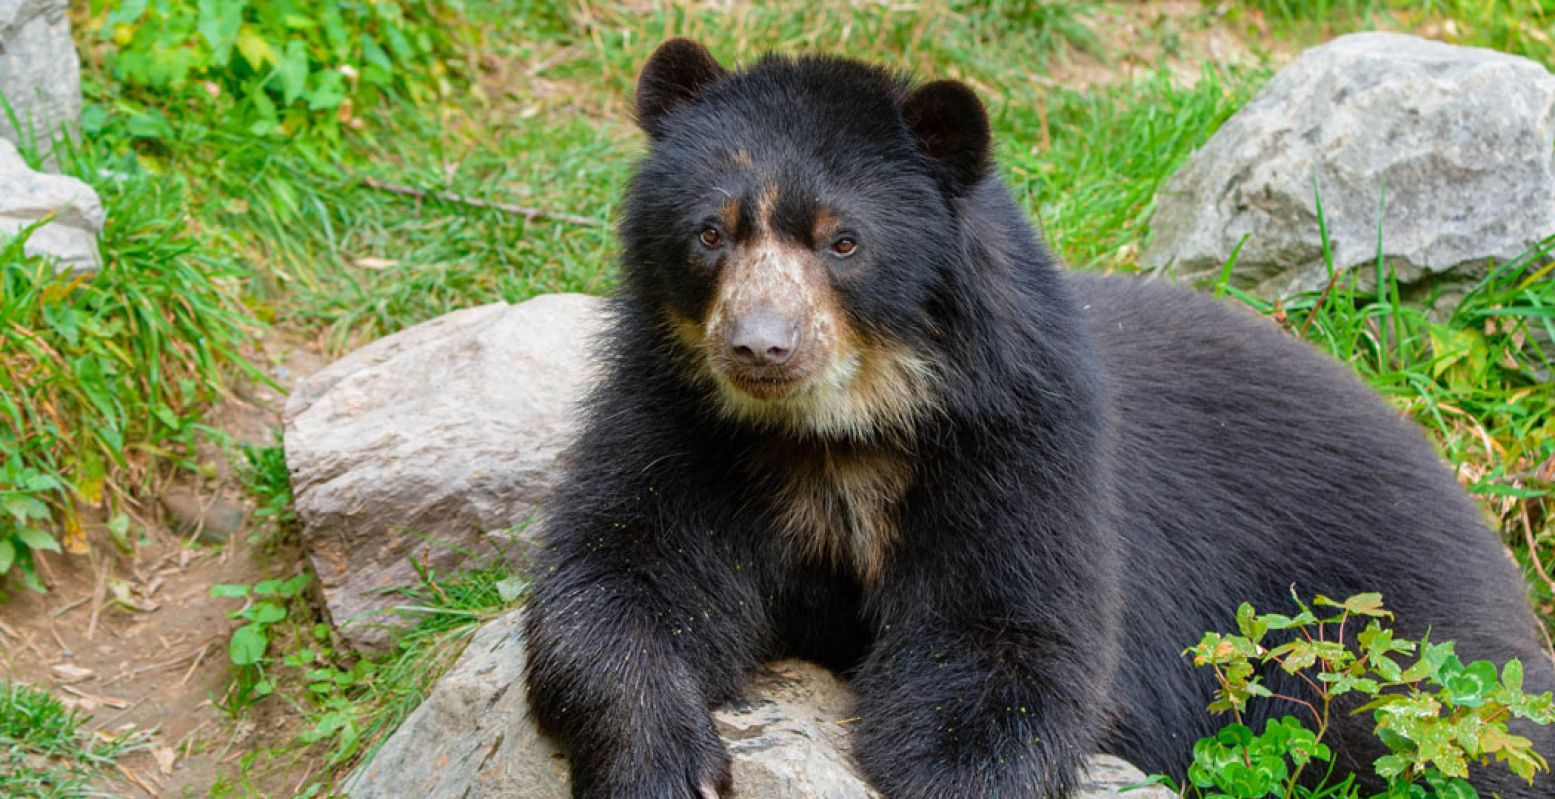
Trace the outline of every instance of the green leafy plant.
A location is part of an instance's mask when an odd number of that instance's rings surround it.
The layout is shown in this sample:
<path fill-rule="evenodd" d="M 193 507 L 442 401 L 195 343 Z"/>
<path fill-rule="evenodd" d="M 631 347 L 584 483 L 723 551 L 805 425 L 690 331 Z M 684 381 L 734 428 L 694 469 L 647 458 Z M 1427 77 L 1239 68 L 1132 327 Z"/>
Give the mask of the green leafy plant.
<path fill-rule="evenodd" d="M 1195 745 L 1185 792 L 1207 799 L 1354 799 L 1360 794 L 1353 775 L 1333 775 L 1332 754 L 1325 742 L 1340 703 L 1356 705 L 1350 713 L 1369 713 L 1388 754 L 1373 762 L 1373 770 L 1387 787 L 1371 799 L 1472 799 L 1478 795 L 1467 780 L 1471 767 L 1499 763 L 1530 782 L 1549 765 L 1528 739 L 1510 732 L 1508 722 L 1519 719 L 1538 724 L 1555 723 L 1555 700 L 1550 693 L 1531 695 L 1523 691 L 1523 665 L 1514 658 L 1499 669 L 1490 661 L 1461 662 L 1452 642 L 1413 641 L 1399 636 L 1382 622 L 1392 617 L 1379 594 L 1359 594 L 1339 602 L 1319 595 L 1310 605 L 1294 596 L 1297 614 L 1260 613 L 1246 602 L 1237 609 L 1237 633 L 1210 632 L 1186 652 L 1197 666 L 1212 668 L 1218 688 L 1209 711 L 1232 714 L 1234 722 Z M 1251 702 L 1282 699 L 1304 713 L 1269 720 L 1260 735 L 1243 722 Z M 1320 780 L 1301 779 L 1316 762 L 1330 764 Z M 1270 684 L 1300 686 L 1296 695 L 1281 692 Z M 1269 676 L 1280 673 L 1297 679 L 1272 681 Z"/>
<path fill-rule="evenodd" d="M 246 622 L 233 632 L 229 646 L 229 661 L 234 667 L 234 678 L 221 707 L 231 713 L 236 713 L 274 692 L 274 683 L 266 671 L 273 661 L 270 652 L 273 628 L 287 619 L 291 608 L 311 579 L 311 575 L 304 573 L 286 580 L 268 579 L 250 586 L 237 584 L 218 584 L 211 588 L 211 596 L 219 598 L 242 598 L 246 601 L 242 608 L 229 612 L 228 617 Z"/>
<path fill-rule="evenodd" d="M 418 582 L 398 589 L 399 603 L 390 612 L 408 623 L 392 629 L 389 651 L 357 656 L 339 647 L 328 624 L 312 623 L 309 608 L 300 601 L 261 600 L 281 605 L 282 619 L 275 609 L 254 612 L 255 620 L 276 619 L 262 623 L 266 649 L 261 662 L 262 676 L 250 666 L 236 667 L 225 708 L 234 713 L 248 707 L 235 701 L 243 681 L 265 680 L 271 692 L 263 695 L 251 689 L 245 701 L 250 705 L 270 695 L 280 695 L 300 715 L 305 727 L 289 747 L 315 752 L 310 758 L 322 772 L 316 782 L 289 772 L 288 783 L 305 785 L 302 795 L 328 795 L 336 777 L 370 759 L 377 745 L 424 699 L 431 684 L 458 655 L 480 624 L 510 609 L 521 600 L 527 583 L 498 557 L 457 574 L 440 575 L 417 564 Z M 294 768 L 294 759 L 285 757 L 285 767 L 255 752 L 242 768 L 246 776 L 272 768 Z M 249 598 L 245 611 L 261 603 L 253 597 L 260 586 L 220 586 L 216 593 Z M 245 659 L 259 647 L 246 640 L 240 645 L 235 636 L 233 648 L 253 646 L 241 656 Z"/>
<path fill-rule="evenodd" d="M 141 89 L 153 97 L 198 98 L 215 103 L 229 97 L 238 116 L 252 133 L 294 132 L 305 127 L 350 123 L 357 119 L 352 108 L 398 93 L 415 102 L 448 92 L 457 39 L 470 33 L 457 0 L 278 0 L 270 3 L 244 0 L 96 0 L 93 13 L 100 18 L 99 32 L 114 45 L 109 61 L 114 77 L 125 85 Z"/>

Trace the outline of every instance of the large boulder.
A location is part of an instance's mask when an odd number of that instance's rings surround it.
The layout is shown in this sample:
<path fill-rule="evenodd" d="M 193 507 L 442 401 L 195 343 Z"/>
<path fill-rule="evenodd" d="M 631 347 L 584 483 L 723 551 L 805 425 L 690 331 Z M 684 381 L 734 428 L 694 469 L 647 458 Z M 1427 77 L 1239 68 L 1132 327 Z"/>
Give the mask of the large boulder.
<path fill-rule="evenodd" d="M 91 187 L 76 178 L 32 171 L 10 142 L 0 138 L 0 241 L 8 240 L 22 229 L 35 224 L 50 213 L 54 214 L 52 220 L 32 232 L 23 247 L 28 254 L 53 258 L 58 268 L 94 272 L 101 264 L 97 238 L 106 221 L 99 197 Z"/>
<path fill-rule="evenodd" d="M 291 394 L 284 412 L 285 446 L 305 548 L 320 578 L 328 610 L 347 641 L 361 650 L 380 649 L 388 640 L 384 624 L 394 621 L 377 611 L 398 603 L 388 590 L 417 580 L 411 557 L 445 573 L 472 553 L 484 557 L 493 552 L 493 536 L 528 522 L 559 476 L 559 458 L 575 431 L 574 403 L 585 391 L 591 361 L 586 343 L 603 318 L 601 299 L 573 294 L 544 295 L 516 305 L 494 304 L 454 312 L 373 342 L 310 377 Z"/>
<path fill-rule="evenodd" d="M 20 122 L 20 131 L 12 125 L 8 115 L 0 111 L 0 138 L 18 143 L 35 142 L 44 150 L 59 132 L 75 130 L 82 108 L 79 61 L 71 36 L 67 0 L 0 0 L 0 94 Z"/>
<path fill-rule="evenodd" d="M 460 659 L 439 681 L 428 698 L 346 784 L 350 799 L 400 799 L 409 795 L 429 799 L 569 799 L 567 763 L 563 754 L 538 731 L 530 714 L 522 677 L 525 662 L 521 611 L 513 611 L 478 630 Z M 847 723 L 852 699 L 846 685 L 824 669 L 799 661 L 784 661 L 767 666 L 748 689 L 747 699 L 716 710 L 714 720 L 732 757 L 735 788 L 740 799 L 877 799 L 878 795 L 863 782 L 848 755 Z M 1115 758 L 1099 755 L 1092 760 L 1089 785 L 1076 799 L 1172 799 L 1173 793 L 1158 787 L 1119 793 L 1119 789 L 1145 780 L 1138 770 Z"/>
<path fill-rule="evenodd" d="M 1383 253 L 1402 283 L 1422 286 L 1449 272 L 1458 281 L 1481 273 L 1490 258 L 1498 262 L 1515 257 L 1555 232 L 1555 75 L 1526 58 L 1391 33 L 1346 35 L 1302 54 L 1282 70 L 1171 177 L 1156 197 L 1152 241 L 1141 260 L 1190 280 L 1214 279 L 1245 235 L 1231 278 L 1232 284 L 1267 298 L 1320 287 L 1327 282 L 1313 184 L 1319 191 L 1337 269 L 1376 264 L 1379 202 L 1386 198 L 1381 227 Z"/>

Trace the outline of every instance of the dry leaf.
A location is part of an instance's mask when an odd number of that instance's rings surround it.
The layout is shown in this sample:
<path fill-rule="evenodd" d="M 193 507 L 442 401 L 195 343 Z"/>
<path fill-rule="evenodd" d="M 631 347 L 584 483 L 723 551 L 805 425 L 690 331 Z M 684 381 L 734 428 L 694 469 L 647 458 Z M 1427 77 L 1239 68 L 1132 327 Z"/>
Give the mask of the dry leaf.
<path fill-rule="evenodd" d="M 52 665 L 51 669 L 57 679 L 62 683 L 66 684 L 75 683 L 96 678 L 95 672 L 72 663 L 66 662 Z"/>
<path fill-rule="evenodd" d="M 172 748 L 164 746 L 159 745 L 152 747 L 152 755 L 156 762 L 159 771 L 165 776 L 171 776 L 176 760 L 176 752 Z"/>

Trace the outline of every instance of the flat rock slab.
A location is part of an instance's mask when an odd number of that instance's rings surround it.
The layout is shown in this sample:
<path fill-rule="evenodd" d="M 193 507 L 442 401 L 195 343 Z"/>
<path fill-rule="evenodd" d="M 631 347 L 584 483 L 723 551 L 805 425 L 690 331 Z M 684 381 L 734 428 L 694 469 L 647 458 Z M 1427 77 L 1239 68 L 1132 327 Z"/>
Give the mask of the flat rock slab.
<path fill-rule="evenodd" d="M 568 768 L 564 755 L 539 733 L 530 714 L 522 678 L 525 660 L 521 611 L 513 611 L 478 630 L 460 659 L 438 682 L 428 698 L 385 743 L 374 758 L 347 782 L 351 799 L 474 799 L 569 799 Z M 732 758 L 735 790 L 739 799 L 878 799 L 878 795 L 864 783 L 848 757 L 847 723 L 852 698 L 845 684 L 829 672 L 803 661 L 784 661 L 767 666 L 748 689 L 747 699 L 715 711 L 714 719 Z M 1174 795 L 1159 786 L 1120 794 L 1118 789 L 1144 781 L 1141 772 L 1117 758 L 1097 755 L 1092 761 L 1088 785 L 1075 799 L 1173 799 Z"/>
<path fill-rule="evenodd" d="M 0 138 L 15 142 L 35 142 L 46 151 L 56 134 L 76 128 L 82 108 L 79 59 L 72 40 L 67 0 L 0 0 L 0 92 L 21 123 L 21 131 L 13 127 L 7 114 L 0 112 Z"/>
<path fill-rule="evenodd" d="M 373 342 L 311 376 L 293 392 L 284 410 L 285 446 L 305 548 L 319 576 L 328 610 L 345 639 L 360 650 L 376 650 L 388 641 L 384 625 L 393 619 L 376 611 L 397 604 L 389 589 L 416 582 L 411 557 L 443 572 L 456 567 L 469 553 L 492 554 L 492 535 L 528 522 L 557 479 L 562 453 L 575 434 L 575 401 L 585 393 L 591 362 L 587 341 L 603 320 L 603 300 L 578 294 L 553 294 L 512 305 L 498 303 L 454 312 Z"/>
<path fill-rule="evenodd" d="M 26 254 L 54 258 L 59 268 L 77 271 L 94 271 L 101 267 L 98 239 L 106 219 L 99 197 L 91 187 L 76 178 L 33 171 L 9 141 L 0 138 L 0 239 L 7 239 L 52 213 L 53 219 L 32 232 L 24 246 Z"/>
<path fill-rule="evenodd" d="M 1282 70 L 1171 177 L 1158 194 L 1151 224 L 1154 238 L 1140 260 L 1192 281 L 1213 280 L 1245 236 L 1230 283 L 1266 298 L 1320 287 L 1327 282 L 1314 189 L 1319 190 L 1336 268 L 1361 267 L 1362 280 L 1373 277 L 1378 247 L 1379 203 L 1386 201 L 1381 223 L 1383 256 L 1404 284 L 1426 284 L 1445 274 L 1465 281 L 1483 273 L 1490 258 L 1500 263 L 1522 254 L 1555 231 L 1555 75 L 1531 60 L 1483 49 L 1454 46 L 1398 33 L 1364 33 L 1344 36 L 1303 53 Z"/>

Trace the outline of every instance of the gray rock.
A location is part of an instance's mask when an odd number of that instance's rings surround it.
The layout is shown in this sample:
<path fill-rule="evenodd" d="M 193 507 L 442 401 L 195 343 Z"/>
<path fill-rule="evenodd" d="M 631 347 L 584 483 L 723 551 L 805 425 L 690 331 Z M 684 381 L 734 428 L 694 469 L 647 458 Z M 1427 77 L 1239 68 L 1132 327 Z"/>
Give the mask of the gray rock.
<path fill-rule="evenodd" d="M 0 0 L 0 92 L 20 123 L 20 131 L 12 125 L 8 116 L 0 110 L 0 137 L 17 143 L 35 141 L 44 150 L 60 131 L 74 131 L 82 109 L 79 60 L 71 36 L 67 0 Z"/>
<path fill-rule="evenodd" d="M 383 625 L 393 619 L 371 612 L 396 604 L 383 590 L 416 581 L 410 556 L 443 572 L 457 566 L 466 552 L 491 553 L 489 532 L 509 529 L 527 521 L 557 480 L 560 456 L 575 430 L 574 402 L 584 391 L 591 360 L 585 343 L 602 319 L 602 300 L 581 295 L 544 295 L 517 305 L 495 304 L 454 312 L 369 344 L 308 378 L 291 395 L 284 410 L 285 446 L 304 546 L 319 576 L 329 612 L 347 641 L 363 651 L 381 648 L 388 639 Z"/>
<path fill-rule="evenodd" d="M 236 536 L 242 529 L 248 513 L 243 506 L 218 494 L 203 494 L 187 486 L 173 486 L 159 495 L 158 499 L 173 525 L 174 531 L 180 536 L 193 536 L 207 544 L 221 544 Z"/>
<path fill-rule="evenodd" d="M 55 213 L 53 220 L 32 232 L 25 245 L 28 254 L 55 258 L 60 268 L 82 271 L 95 271 L 101 264 L 97 240 L 105 220 L 100 200 L 92 187 L 75 178 L 37 172 L 30 169 L 11 142 L 0 139 L 0 239 L 8 239 L 22 229 L 35 223 L 51 212 Z"/>
<path fill-rule="evenodd" d="M 1363 281 L 1375 274 L 1379 199 L 1387 187 L 1382 229 L 1384 254 L 1404 284 L 1423 285 L 1447 273 L 1459 281 L 1482 273 L 1488 259 L 1510 260 L 1555 231 L 1555 76 L 1533 61 L 1487 50 L 1454 46 L 1396 33 L 1365 33 L 1344 36 L 1304 53 L 1282 70 L 1163 186 L 1151 224 L 1154 236 L 1141 261 L 1191 280 L 1214 279 L 1244 234 L 1249 237 L 1237 260 L 1231 283 L 1268 298 L 1294 291 L 1318 288 L 1326 282 L 1314 195 L 1315 178 L 1338 268 L 1360 267 Z"/>
<path fill-rule="evenodd" d="M 551 742 L 539 734 L 530 714 L 522 679 L 524 664 L 521 610 L 496 619 L 477 631 L 463 655 L 372 759 L 346 782 L 350 799 L 400 799 L 410 795 L 426 799 L 569 799 L 567 761 Z M 878 795 L 861 780 L 848 755 L 847 725 L 852 698 L 845 684 L 826 670 L 801 661 L 785 661 L 768 665 L 747 690 L 747 699 L 716 710 L 713 717 L 731 756 L 736 794 L 741 799 L 877 799 Z M 1119 799 L 1119 788 L 1143 782 L 1141 772 L 1116 758 L 1099 755 L 1092 760 L 1088 785 L 1075 799 Z M 1173 799 L 1173 794 L 1160 787 L 1121 793 L 1123 799 Z"/>

